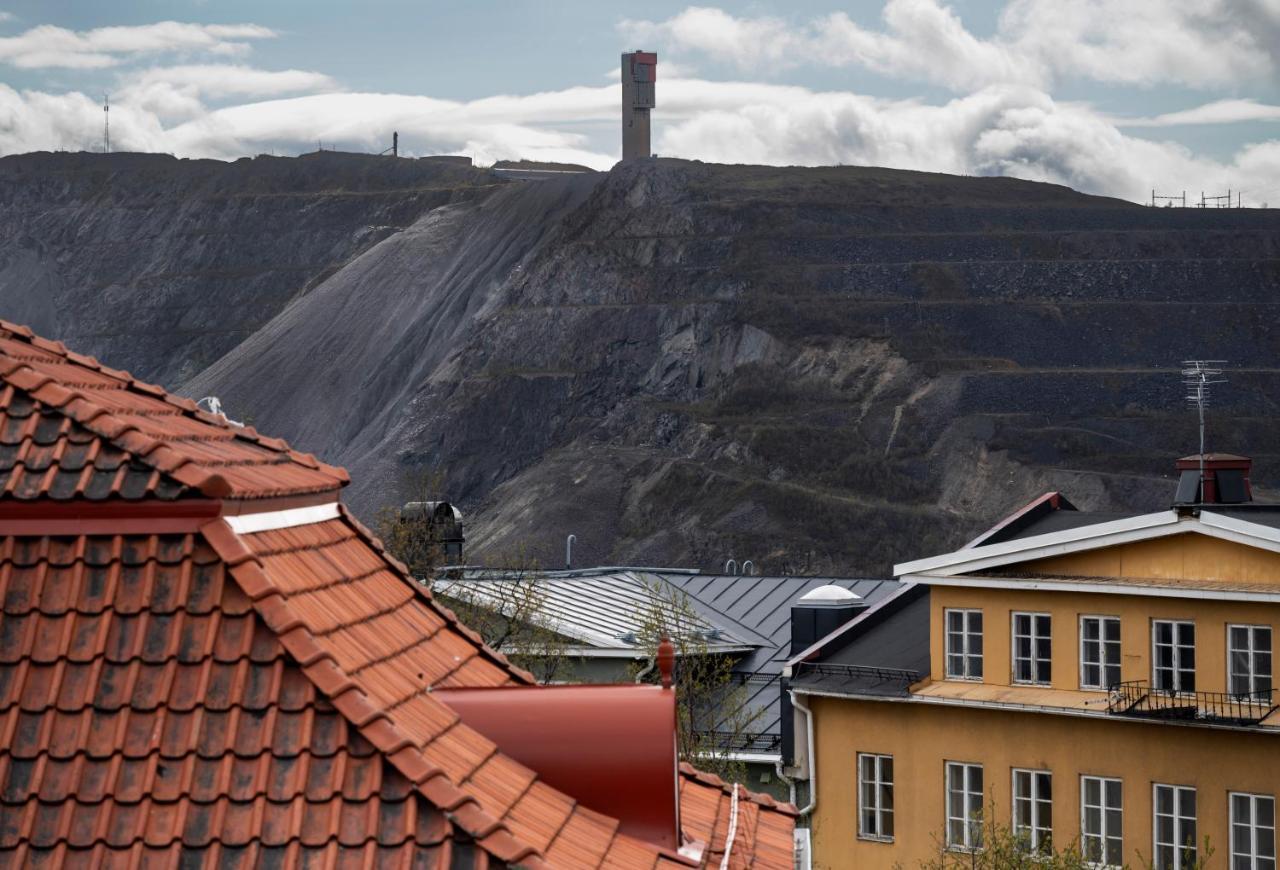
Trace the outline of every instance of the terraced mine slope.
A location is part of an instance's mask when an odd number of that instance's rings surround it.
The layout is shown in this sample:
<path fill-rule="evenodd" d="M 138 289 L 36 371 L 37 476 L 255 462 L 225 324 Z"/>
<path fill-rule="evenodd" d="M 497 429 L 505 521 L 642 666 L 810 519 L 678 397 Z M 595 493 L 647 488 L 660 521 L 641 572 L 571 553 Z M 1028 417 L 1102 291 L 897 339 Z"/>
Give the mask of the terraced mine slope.
<path fill-rule="evenodd" d="M 238 344 L 183 385 L 190 395 L 219 394 L 230 413 L 351 468 L 356 481 L 347 499 L 364 515 L 403 498 L 405 470 L 433 466 L 446 472 L 448 494 L 467 511 L 472 559 L 523 544 L 547 564 L 558 563 L 565 534 L 577 534 L 577 562 L 715 566 L 732 557 L 775 571 L 883 572 L 890 563 L 948 548 L 1045 489 L 1064 489 L 1081 508 L 1159 507 L 1173 496 L 1172 458 L 1194 450 L 1193 417 L 1182 407 L 1177 362 L 1190 356 L 1228 358 L 1233 370 L 1212 417 L 1211 447 L 1253 455 L 1263 495 L 1280 477 L 1273 430 L 1278 418 L 1276 293 L 1280 286 L 1280 211 L 1151 209 L 1042 184 L 849 167 L 817 169 L 717 166 L 658 159 L 595 174 L 492 185 L 472 169 L 442 204 L 419 202 L 417 217 L 376 240 L 349 224 L 342 267 L 319 269 L 250 327 L 226 314 Z M 180 347 L 145 372 L 156 378 L 199 367 Z M 134 279 L 121 294 L 144 306 L 162 292 Z M 102 334 L 66 312 L 65 336 Z M 11 315 L 14 283 L 0 279 L 0 314 Z M 232 292 L 220 279 L 197 297 L 215 303 Z M 223 265 L 232 272 L 250 259 L 229 250 Z M 326 221 L 338 252 L 343 230 Z"/>

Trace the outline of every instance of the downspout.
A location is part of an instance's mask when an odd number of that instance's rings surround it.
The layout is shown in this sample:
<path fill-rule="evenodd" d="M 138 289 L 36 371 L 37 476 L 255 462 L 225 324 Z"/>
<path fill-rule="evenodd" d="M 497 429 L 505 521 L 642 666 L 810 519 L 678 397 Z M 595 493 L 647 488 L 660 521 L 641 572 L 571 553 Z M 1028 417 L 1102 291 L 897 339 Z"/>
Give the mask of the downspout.
<path fill-rule="evenodd" d="M 798 814 L 802 816 L 809 815 L 813 810 L 816 803 L 817 792 L 816 787 L 816 747 L 814 741 L 813 715 L 811 710 L 800 698 L 793 689 L 789 691 L 793 706 L 804 714 L 806 719 L 807 761 L 810 793 L 809 801 L 805 807 L 799 809 Z"/>

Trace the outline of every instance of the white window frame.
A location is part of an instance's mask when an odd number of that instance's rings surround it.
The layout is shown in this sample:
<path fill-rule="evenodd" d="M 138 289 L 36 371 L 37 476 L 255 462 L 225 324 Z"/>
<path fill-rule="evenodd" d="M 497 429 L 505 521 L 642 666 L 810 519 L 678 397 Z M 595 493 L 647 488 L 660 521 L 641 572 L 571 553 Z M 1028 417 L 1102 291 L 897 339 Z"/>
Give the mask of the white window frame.
<path fill-rule="evenodd" d="M 1031 853 L 1036 854 L 1043 853 L 1052 848 L 1053 831 L 1052 814 L 1053 805 L 1052 792 L 1052 771 L 1041 769 L 1011 768 L 1011 789 L 1013 809 L 1012 828 L 1016 836 L 1028 833 L 1028 845 Z M 1019 822 L 1019 805 L 1023 803 L 1029 804 L 1030 827 L 1023 828 Z M 1030 794 L 1020 796 L 1018 785 L 1020 774 L 1026 776 L 1030 786 Z M 1048 778 L 1049 795 L 1047 799 L 1041 795 L 1042 778 Z M 1042 824 L 1045 820 L 1040 818 L 1040 811 L 1047 808 L 1049 815 L 1047 827 Z"/>
<path fill-rule="evenodd" d="M 943 615 L 943 650 L 945 679 L 975 682 L 983 682 L 985 667 L 985 630 L 986 622 L 983 610 L 979 608 L 944 608 Z M 962 614 L 963 628 L 959 635 L 962 639 L 962 648 L 960 654 L 963 666 L 963 674 L 954 674 L 951 670 L 951 661 L 952 655 L 950 641 L 953 633 L 950 626 L 951 614 Z M 976 633 L 970 631 L 970 619 L 976 613 L 982 621 L 982 628 L 975 634 L 982 639 L 982 652 L 972 653 L 970 638 Z M 972 674 L 971 662 L 976 658 L 979 674 Z"/>
<path fill-rule="evenodd" d="M 1247 694 L 1260 691 L 1266 691 L 1274 688 L 1274 632 L 1271 624 L 1253 624 L 1229 623 L 1227 627 L 1226 685 L 1229 694 Z M 1234 629 L 1245 629 L 1248 633 L 1250 645 L 1246 652 L 1248 656 L 1249 666 L 1249 688 L 1243 692 L 1237 692 L 1234 684 L 1232 635 Z M 1260 630 L 1267 631 L 1272 645 L 1266 650 L 1271 663 L 1266 675 L 1265 688 L 1256 688 L 1260 677 L 1255 660 L 1261 648 L 1254 645 L 1254 633 Z"/>
<path fill-rule="evenodd" d="M 1080 778 L 1080 833 L 1083 856 L 1093 867 L 1124 867 L 1123 835 L 1124 807 L 1123 780 L 1119 778 L 1082 774 Z M 1107 803 L 1107 785 L 1113 783 L 1119 786 L 1120 794 L 1120 804 L 1114 808 Z M 1119 864 L 1111 864 L 1107 862 L 1107 849 L 1109 840 L 1116 840 L 1119 845 Z M 1089 832 L 1087 824 L 1087 812 L 1089 808 L 1097 808 L 1100 828 L 1097 832 Z M 1094 782 L 1098 784 L 1099 801 L 1097 805 L 1089 804 L 1087 798 L 1087 782 Z M 1108 823 L 1108 812 L 1118 812 L 1120 817 L 1120 831 L 1111 831 Z M 1089 841 L 1097 841 L 1099 861 L 1089 860 Z"/>
<path fill-rule="evenodd" d="M 858 808 L 858 838 L 880 842 L 893 842 L 893 806 L 883 807 L 882 788 L 887 787 L 892 800 L 894 785 L 891 771 L 887 781 L 884 775 L 884 763 L 886 759 L 892 766 L 893 756 L 889 754 L 865 752 L 859 752 L 856 756 L 858 788 L 857 802 Z M 873 777 L 870 781 L 864 778 L 863 760 L 872 761 Z M 866 812 L 874 814 L 876 831 L 866 831 Z M 871 785 L 875 805 L 869 805 L 864 801 L 866 785 Z M 883 833 L 887 817 L 891 831 L 887 834 Z"/>
<path fill-rule="evenodd" d="M 1052 615 L 1045 612 L 1015 611 L 1010 614 L 1010 641 L 1011 683 L 1018 685 L 1050 686 L 1052 682 Z M 1030 657 L 1031 679 L 1018 679 L 1018 670 L 1019 658 L 1017 646 L 1018 642 L 1017 622 L 1020 616 L 1029 619 L 1030 634 L 1027 636 L 1030 642 Z M 1050 648 L 1049 658 L 1045 661 L 1049 672 L 1049 679 L 1041 680 L 1037 678 L 1039 660 L 1036 651 L 1037 641 L 1042 639 L 1037 633 L 1037 623 L 1042 618 L 1048 621 L 1049 633 L 1044 639 L 1048 640 Z"/>
<path fill-rule="evenodd" d="M 944 829 L 947 850 L 962 852 L 974 852 L 982 849 L 982 829 L 984 822 L 985 772 L 981 763 L 946 761 L 945 765 L 944 788 L 944 810 L 946 821 Z M 960 791 L 965 809 L 965 817 L 958 817 L 951 814 L 951 797 L 953 790 L 952 777 L 958 773 L 961 777 Z M 977 768 L 982 779 L 982 788 L 976 792 L 969 789 L 969 772 Z M 961 822 L 962 841 L 956 843 L 952 838 L 952 822 Z"/>
<path fill-rule="evenodd" d="M 1079 685 L 1082 690 L 1100 690 L 1104 691 L 1109 689 L 1106 676 L 1107 670 L 1111 666 L 1106 659 L 1106 651 L 1109 643 L 1105 638 L 1105 628 L 1107 623 L 1114 622 L 1119 628 L 1120 639 L 1114 642 L 1117 657 L 1114 666 L 1117 678 L 1116 683 L 1120 682 L 1121 675 L 1123 626 L 1120 617 L 1111 615 L 1093 614 L 1081 614 L 1078 621 L 1079 649 Z M 1085 674 L 1086 665 L 1085 646 L 1085 621 L 1096 620 L 1099 625 L 1098 651 L 1100 658 L 1098 662 L 1100 685 L 1091 685 L 1087 680 Z"/>
<path fill-rule="evenodd" d="M 1272 870 L 1276 867 L 1275 816 L 1275 795 L 1240 792 L 1229 792 L 1228 797 L 1229 804 L 1230 828 L 1229 838 L 1230 854 L 1229 868 L 1236 868 L 1237 858 L 1243 858 L 1247 863 L 1249 870 Z M 1258 832 L 1263 829 L 1272 831 L 1272 849 L 1270 855 L 1259 855 Z M 1247 826 L 1249 839 L 1247 852 L 1237 851 L 1237 825 Z M 1237 816 L 1236 803 L 1238 797 L 1249 801 L 1250 819 L 1242 822 Z M 1258 824 L 1259 811 L 1259 802 L 1270 802 L 1270 824 Z"/>
<path fill-rule="evenodd" d="M 1155 690 L 1159 682 L 1157 677 L 1158 659 L 1157 625 L 1168 624 L 1173 626 L 1171 647 L 1172 653 L 1172 668 L 1175 685 L 1174 689 L 1159 689 L 1175 694 L 1194 693 L 1199 662 L 1195 626 L 1195 620 L 1179 619 L 1159 619 L 1153 618 L 1150 623 L 1151 645 L 1151 687 Z M 1182 669 L 1180 649 L 1184 646 L 1176 641 L 1179 634 L 1178 626 L 1191 626 L 1192 636 L 1191 650 L 1195 665 L 1191 670 L 1192 687 L 1182 685 L 1181 673 Z"/>
<path fill-rule="evenodd" d="M 1194 864 L 1198 857 L 1198 840 L 1199 836 L 1198 813 L 1198 797 L 1196 788 L 1192 787 L 1160 783 L 1153 783 L 1152 792 L 1152 870 L 1180 870 L 1186 870 L 1187 863 Z M 1172 843 L 1161 843 L 1159 839 L 1159 794 L 1161 789 L 1169 789 L 1172 793 L 1174 840 Z M 1184 792 L 1190 792 L 1196 802 L 1196 815 L 1187 817 L 1180 814 L 1181 797 Z M 1160 863 L 1160 850 L 1163 846 L 1172 848 L 1173 862 L 1167 866 Z M 1193 833 L 1188 846 L 1183 823 L 1190 818 Z"/>

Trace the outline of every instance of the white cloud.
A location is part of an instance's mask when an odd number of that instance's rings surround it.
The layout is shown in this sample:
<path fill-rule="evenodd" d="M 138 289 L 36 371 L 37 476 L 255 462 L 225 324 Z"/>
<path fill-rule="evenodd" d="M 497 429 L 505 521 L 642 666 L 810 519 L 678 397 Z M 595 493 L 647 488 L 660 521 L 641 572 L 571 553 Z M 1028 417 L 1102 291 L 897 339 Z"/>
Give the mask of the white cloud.
<path fill-rule="evenodd" d="M 111 67 L 133 57 L 175 52 L 195 53 L 200 52 L 221 56 L 237 56 L 249 52 L 249 40 L 272 38 L 276 35 L 272 30 L 255 24 L 209 25 L 168 21 L 138 26 L 108 26 L 80 32 L 50 25 L 36 26 L 16 36 L 0 37 L 0 61 L 21 68 L 49 68 L 53 67 L 87 69 Z"/>
<path fill-rule="evenodd" d="M 1234 123 L 1256 121 L 1280 121 L 1280 106 L 1264 104 L 1252 99 L 1223 99 L 1188 109 L 1146 118 L 1117 119 L 1117 125 L 1123 127 L 1152 127 Z"/>
<path fill-rule="evenodd" d="M 150 68 L 127 75 L 112 96 L 117 102 L 153 112 L 166 119 L 193 118 L 208 111 L 203 99 L 221 99 L 231 97 L 265 97 L 283 94 L 338 90 L 338 86 L 331 77 L 317 72 L 298 70 L 269 71 L 241 65 L 208 64 Z"/>
<path fill-rule="evenodd" d="M 662 22 L 626 20 L 620 26 L 623 33 L 655 43 L 659 51 L 700 54 L 763 74 L 770 68 L 812 64 L 838 67 L 857 66 L 891 77 L 927 81 L 962 93 L 993 84 L 1027 84 L 1048 88 L 1056 79 L 1073 78 L 1141 85 L 1171 82 L 1201 88 L 1268 79 L 1280 68 L 1280 0 L 1010 0 L 1000 16 L 997 32 L 988 39 L 975 36 L 943 0 L 888 0 L 882 12 L 883 28 L 866 28 L 841 11 L 795 27 L 775 17 L 738 18 L 720 9 L 693 6 Z"/>
<path fill-rule="evenodd" d="M 704 53 L 721 60 L 728 60 L 742 69 L 760 68 L 766 65 L 793 64 L 796 52 L 803 49 L 806 38 L 805 34 L 793 32 L 783 20 L 771 17 L 748 19 L 735 17 L 717 8 L 693 6 L 662 23 L 628 19 L 621 22 L 618 28 L 638 43 L 670 42 L 683 48 Z"/>
<path fill-rule="evenodd" d="M 1179 145 L 1126 135 L 1114 121 L 1084 105 L 1056 101 L 1034 86 L 994 85 L 940 104 L 882 99 L 846 92 L 823 92 L 787 85 L 668 78 L 662 86 L 655 146 L 660 154 L 712 161 L 787 165 L 860 164 L 975 175 L 1005 175 L 1065 184 L 1085 191 L 1142 201 L 1153 186 L 1202 189 L 1280 190 L 1280 141 L 1246 146 L 1228 160 L 1213 160 Z M 121 98 L 112 108 L 113 143 L 118 149 L 161 151 L 186 156 L 230 159 L 271 149 L 294 153 L 311 150 L 317 140 L 352 150 L 381 151 L 396 129 L 406 153 L 468 153 L 482 163 L 508 158 L 565 161 L 606 168 L 616 161 L 617 85 L 605 85 L 519 96 L 503 95 L 470 101 L 375 93 L 320 93 L 206 109 L 193 94 L 187 111 L 162 111 L 144 101 Z M 95 147 L 102 127 L 98 101 L 82 94 L 21 93 L 0 85 L 0 152 Z M 600 132 L 604 148 L 590 137 Z"/>

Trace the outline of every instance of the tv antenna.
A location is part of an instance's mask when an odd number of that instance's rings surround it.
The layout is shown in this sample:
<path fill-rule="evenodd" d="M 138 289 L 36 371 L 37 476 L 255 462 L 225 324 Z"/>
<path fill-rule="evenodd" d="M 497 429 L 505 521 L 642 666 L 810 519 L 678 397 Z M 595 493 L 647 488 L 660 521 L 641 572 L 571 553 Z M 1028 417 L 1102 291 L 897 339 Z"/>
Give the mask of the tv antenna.
<path fill-rule="evenodd" d="M 1211 386 L 1227 383 L 1221 367 L 1227 362 L 1223 360 L 1184 360 L 1182 369 L 1183 383 L 1187 391 L 1185 399 L 1197 408 L 1199 420 L 1199 452 L 1200 492 L 1203 499 L 1205 477 L 1204 470 L 1205 442 L 1205 410 L 1209 403 Z"/>
<path fill-rule="evenodd" d="M 109 118 L 109 95 L 104 94 L 104 104 L 103 108 L 104 112 L 104 153 L 110 153 Z"/>

